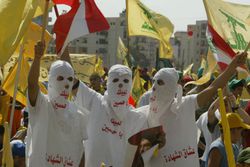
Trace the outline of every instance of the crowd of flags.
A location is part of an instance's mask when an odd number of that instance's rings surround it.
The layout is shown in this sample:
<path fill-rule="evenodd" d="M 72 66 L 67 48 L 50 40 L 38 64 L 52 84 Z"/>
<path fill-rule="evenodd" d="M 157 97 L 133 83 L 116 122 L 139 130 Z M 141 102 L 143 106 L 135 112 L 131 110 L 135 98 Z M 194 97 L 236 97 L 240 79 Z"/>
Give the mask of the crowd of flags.
<path fill-rule="evenodd" d="M 87 34 L 110 29 L 108 22 L 96 5 L 94 0 L 55 0 L 51 1 L 47 0 L 24 0 L 20 1 L 8 0 L 2 0 L 0 3 L 0 21 L 2 25 L 0 31 L 0 66 L 4 67 L 11 56 L 19 57 L 12 68 L 8 70 L 8 74 L 4 78 L 2 86 L 9 96 L 13 97 L 15 85 L 16 76 L 20 75 L 17 87 L 17 93 L 15 99 L 25 106 L 26 102 L 27 78 L 30 67 L 30 63 L 34 55 L 34 46 L 37 41 L 41 39 L 41 34 L 44 33 L 44 39 L 47 47 L 52 35 L 47 31 L 43 32 L 43 27 L 32 22 L 33 18 L 44 15 L 45 9 L 54 7 L 58 4 L 63 4 L 71 7 L 70 11 L 61 15 L 57 14 L 57 19 L 55 23 L 53 31 L 56 35 L 56 50 L 59 55 L 62 54 L 67 45 L 73 40 Z M 248 51 L 246 49 L 250 40 L 250 6 L 231 3 L 220 0 L 203 0 L 208 19 L 207 37 L 209 48 L 207 55 L 201 62 L 201 68 L 203 68 L 203 73 L 202 77 L 186 84 L 193 84 L 200 85 L 207 82 L 215 71 L 219 71 L 224 70 L 238 51 Z M 142 3 L 140 0 L 126 0 L 126 11 L 128 30 L 128 36 L 147 36 L 158 40 L 160 45 L 159 52 L 159 58 L 173 58 L 173 49 L 170 44 L 169 40 L 174 30 L 174 26 L 168 18 L 160 14 L 153 11 Z M 145 81 L 140 76 L 139 67 L 137 67 L 134 74 L 132 96 L 134 101 L 137 102 L 142 94 L 146 91 L 143 87 Z M 87 77 L 93 72 L 97 72 L 102 76 L 105 72 L 103 71 L 102 58 L 94 56 L 89 56 L 87 61 L 88 74 L 80 74 Z M 129 48 L 126 48 L 120 37 L 117 41 L 117 57 L 121 60 L 122 64 L 129 66 L 128 60 Z M 10 155 L 10 151 L 8 151 L 8 142 L 4 142 L 5 151 L 3 160 L 6 161 L 6 154 Z M 183 71 L 185 75 L 191 75 L 192 63 Z M 246 66 L 241 68 L 248 76 L 248 70 Z M 41 83 L 41 89 L 46 92 L 45 88 Z M 0 103 L 3 111 L 5 105 Z M 45 1 L 49 2 L 47 8 Z M 9 141 L 8 136 L 4 139 Z M 6 166 L 13 166 L 10 160 L 10 165 Z M 76 69 L 76 73 L 81 70 Z M 84 68 L 82 65 L 78 68 Z M 2 112 L 2 121 L 4 119 Z"/>

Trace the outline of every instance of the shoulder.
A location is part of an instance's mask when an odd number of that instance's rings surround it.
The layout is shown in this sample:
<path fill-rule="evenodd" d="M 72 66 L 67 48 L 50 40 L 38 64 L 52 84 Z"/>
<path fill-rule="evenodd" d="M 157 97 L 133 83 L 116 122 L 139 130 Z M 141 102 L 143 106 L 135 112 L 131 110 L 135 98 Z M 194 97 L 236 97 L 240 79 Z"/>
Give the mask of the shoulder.
<path fill-rule="evenodd" d="M 212 142 L 211 146 L 210 147 L 210 151 L 214 149 L 214 148 L 218 148 L 216 149 L 220 150 L 220 152 L 225 149 L 225 147 L 223 143 L 220 138 Z"/>
<path fill-rule="evenodd" d="M 141 114 L 139 113 L 142 113 L 143 114 L 148 112 L 149 110 L 149 105 L 144 105 L 146 106 L 139 107 L 132 110 L 133 112 Z"/>

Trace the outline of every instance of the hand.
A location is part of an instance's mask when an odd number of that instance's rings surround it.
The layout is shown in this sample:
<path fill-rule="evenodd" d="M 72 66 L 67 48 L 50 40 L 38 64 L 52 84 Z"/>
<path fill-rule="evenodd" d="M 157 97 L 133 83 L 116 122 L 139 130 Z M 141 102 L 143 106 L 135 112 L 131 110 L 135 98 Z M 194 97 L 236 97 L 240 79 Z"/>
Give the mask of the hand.
<path fill-rule="evenodd" d="M 45 47 L 45 41 L 38 41 L 35 46 L 35 58 L 41 59 L 40 58 L 44 55 Z"/>
<path fill-rule="evenodd" d="M 235 66 L 236 67 L 244 65 L 246 61 L 248 53 L 246 52 L 240 52 L 242 53 L 238 52 L 235 56 L 230 64 Z"/>

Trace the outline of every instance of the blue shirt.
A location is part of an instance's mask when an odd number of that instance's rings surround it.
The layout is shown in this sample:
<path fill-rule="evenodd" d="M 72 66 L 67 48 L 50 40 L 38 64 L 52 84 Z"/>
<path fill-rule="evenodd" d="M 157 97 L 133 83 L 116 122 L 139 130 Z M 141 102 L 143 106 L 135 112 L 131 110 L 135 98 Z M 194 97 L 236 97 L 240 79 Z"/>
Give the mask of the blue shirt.
<path fill-rule="evenodd" d="M 222 142 L 221 138 L 219 138 L 213 142 L 210 147 L 208 155 L 206 159 L 206 162 L 205 167 L 209 166 L 208 165 L 208 158 L 212 149 L 215 148 L 217 148 L 219 151 L 222 157 L 221 163 L 220 167 L 228 167 L 228 163 L 225 147 L 223 141 Z M 237 145 L 236 144 L 232 144 L 234 156 L 235 162 L 237 159 L 237 157 L 239 153 L 239 149 Z"/>

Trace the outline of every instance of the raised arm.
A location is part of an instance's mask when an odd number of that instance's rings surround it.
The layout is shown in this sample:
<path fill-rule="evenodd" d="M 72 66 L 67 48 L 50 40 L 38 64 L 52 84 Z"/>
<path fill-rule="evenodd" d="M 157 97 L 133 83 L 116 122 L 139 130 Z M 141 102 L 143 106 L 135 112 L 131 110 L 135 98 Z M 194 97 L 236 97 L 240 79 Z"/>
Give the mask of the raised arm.
<path fill-rule="evenodd" d="M 218 122 L 218 120 L 215 115 L 215 111 L 219 108 L 219 98 L 217 98 L 210 106 L 208 110 L 208 115 L 207 113 L 208 119 L 207 126 L 211 134 L 214 130 L 214 129 Z"/>
<path fill-rule="evenodd" d="M 223 71 L 219 77 L 214 80 L 210 86 L 198 94 L 197 99 L 197 100 L 199 107 L 202 107 L 206 105 L 208 100 L 209 101 L 210 101 L 217 91 L 218 88 L 222 88 L 226 85 L 228 81 L 231 77 L 236 71 L 236 67 L 245 64 L 247 53 L 246 52 L 242 52 L 237 54 L 232 61 L 228 66 L 225 71 Z"/>
<path fill-rule="evenodd" d="M 39 91 L 39 87 L 38 82 L 40 71 L 40 60 L 44 53 L 45 47 L 45 43 L 40 41 L 35 45 L 35 54 L 34 59 L 29 72 L 28 79 L 28 95 L 29 101 L 32 106 L 35 106 L 36 104 L 37 96 Z"/>

